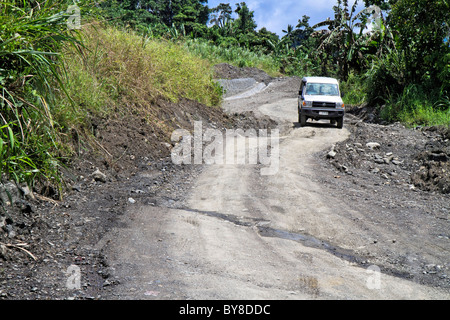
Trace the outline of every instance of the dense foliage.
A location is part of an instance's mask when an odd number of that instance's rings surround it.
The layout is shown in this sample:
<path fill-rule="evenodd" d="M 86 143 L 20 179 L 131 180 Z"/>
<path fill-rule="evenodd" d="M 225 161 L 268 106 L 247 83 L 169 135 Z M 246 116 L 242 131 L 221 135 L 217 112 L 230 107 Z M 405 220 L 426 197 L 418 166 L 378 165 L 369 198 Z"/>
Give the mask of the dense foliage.
<path fill-rule="evenodd" d="M 64 44 L 77 44 L 76 34 L 67 28 L 67 21 L 71 14 L 61 10 L 62 1 L 50 0 L 42 2 L 32 1 L 1 0 L 0 5 L 0 124 L 0 168 L 1 176 L 6 175 L 12 177 L 17 181 L 33 182 L 36 176 L 42 176 L 55 185 L 60 185 L 58 170 L 58 163 L 55 157 L 59 150 L 57 130 L 52 114 L 55 101 L 54 91 L 64 91 L 61 81 L 61 71 L 58 67 L 60 59 L 59 53 Z"/>

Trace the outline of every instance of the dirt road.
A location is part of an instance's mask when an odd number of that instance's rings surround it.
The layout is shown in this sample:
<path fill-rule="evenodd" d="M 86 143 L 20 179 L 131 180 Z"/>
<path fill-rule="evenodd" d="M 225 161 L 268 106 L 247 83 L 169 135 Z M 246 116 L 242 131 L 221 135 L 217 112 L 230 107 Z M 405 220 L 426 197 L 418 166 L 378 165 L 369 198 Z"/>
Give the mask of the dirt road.
<path fill-rule="evenodd" d="M 340 130 L 325 123 L 317 123 L 304 128 L 296 127 L 295 79 L 275 80 L 256 96 L 225 101 L 223 108 L 230 113 L 252 111 L 258 116 L 266 114 L 280 123 L 279 163 L 276 174 L 262 175 L 261 170 L 265 166 L 248 164 L 240 165 L 219 164 L 205 165 L 194 182 L 186 182 L 187 197 L 130 205 L 124 217 L 127 225 L 112 229 L 98 244 L 98 248 L 106 248 L 112 277 L 120 283 L 111 290 L 110 298 L 117 299 L 450 299 L 449 289 L 412 279 L 401 267 L 396 269 L 392 259 L 399 258 L 412 260 L 422 258 L 435 266 L 445 266 L 449 259 L 448 240 L 437 244 L 432 238 L 436 231 L 421 227 L 425 222 L 445 231 L 449 223 L 422 216 L 399 228 L 395 219 L 381 221 L 373 217 L 380 210 L 369 203 L 378 195 L 354 186 L 353 191 L 361 196 L 350 200 L 338 186 L 339 178 L 317 161 L 317 154 L 348 138 L 352 132 L 345 128 Z"/>

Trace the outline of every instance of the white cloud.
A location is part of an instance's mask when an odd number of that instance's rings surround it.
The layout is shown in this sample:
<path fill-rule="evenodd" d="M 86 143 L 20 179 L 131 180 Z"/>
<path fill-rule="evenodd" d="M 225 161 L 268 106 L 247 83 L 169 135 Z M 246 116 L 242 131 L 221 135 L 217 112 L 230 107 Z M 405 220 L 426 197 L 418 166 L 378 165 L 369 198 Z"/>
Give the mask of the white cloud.
<path fill-rule="evenodd" d="M 214 7 L 221 3 L 230 3 L 235 10 L 235 3 L 245 2 L 254 13 L 254 17 L 259 29 L 265 27 L 269 30 L 276 33 L 282 37 L 282 30 L 286 28 L 289 24 L 295 27 L 300 19 L 305 15 L 310 17 L 310 24 L 313 25 L 328 18 L 333 18 L 333 6 L 337 5 L 337 0 L 279 0 L 275 1 L 271 0 L 237 0 L 233 1 L 221 0 L 209 0 L 207 5 Z M 349 5 L 352 6 L 355 0 L 349 0 Z M 362 5 L 363 1 L 359 0 L 358 3 Z"/>

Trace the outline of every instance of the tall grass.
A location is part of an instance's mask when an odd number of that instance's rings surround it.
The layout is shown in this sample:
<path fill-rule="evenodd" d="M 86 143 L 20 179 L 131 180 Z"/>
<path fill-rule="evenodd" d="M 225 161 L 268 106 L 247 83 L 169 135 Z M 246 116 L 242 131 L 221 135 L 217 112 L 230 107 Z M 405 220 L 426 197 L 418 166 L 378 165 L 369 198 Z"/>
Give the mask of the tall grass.
<path fill-rule="evenodd" d="M 0 0 L 0 108 L 1 112 L 0 123 L 0 171 L 2 177 L 11 178 L 19 182 L 34 183 L 36 178 L 43 178 L 60 186 L 60 180 L 58 172 L 58 162 L 52 151 L 58 148 L 58 140 L 56 135 L 52 113 L 54 105 L 54 87 L 64 91 L 60 77 L 59 50 L 64 43 L 77 43 L 76 37 L 67 30 L 66 23 L 68 16 L 65 12 L 63 1 L 49 0 L 40 2 L 30 1 Z"/>
<path fill-rule="evenodd" d="M 113 27 L 95 24 L 82 30 L 83 47 L 79 55 L 77 50 L 71 49 L 66 52 L 65 66 L 66 74 L 64 82 L 70 97 L 75 103 L 76 107 L 75 111 L 67 113 L 70 108 L 70 102 L 63 95 L 56 111 L 60 122 L 73 127 L 83 124 L 89 116 L 108 116 L 114 113 L 125 114 L 133 111 L 147 114 L 149 121 L 156 121 L 158 112 L 153 104 L 157 99 L 162 98 L 175 102 L 182 98 L 194 100 L 209 106 L 216 106 L 221 100 L 221 91 L 219 87 L 213 80 L 211 65 L 205 59 L 201 59 L 192 54 L 181 44 L 161 39 L 148 39 L 128 30 L 120 30 Z"/>
<path fill-rule="evenodd" d="M 388 49 L 385 55 L 381 57 L 374 57 L 370 67 L 361 78 L 361 87 L 365 90 L 367 102 L 371 105 L 376 106 L 380 106 L 380 114 L 381 118 L 388 122 L 399 121 L 409 126 L 426 125 L 450 125 L 450 102 L 448 90 L 448 82 L 443 81 L 442 85 L 437 81 L 423 77 L 423 81 L 419 83 L 412 83 L 408 81 L 406 76 L 407 64 L 404 52 L 400 52 L 394 49 Z M 444 78 L 447 71 L 444 70 L 441 77 Z"/>
<path fill-rule="evenodd" d="M 381 115 L 385 120 L 392 121 L 399 121 L 409 126 L 426 125 L 445 125 L 450 126 L 450 99 L 442 92 L 438 92 L 437 90 L 431 91 L 427 90 L 421 86 L 417 85 L 407 85 L 401 94 L 395 95 L 390 97 L 381 111 Z"/>
<path fill-rule="evenodd" d="M 340 83 L 340 91 L 344 94 L 343 101 L 346 106 L 357 105 L 363 105 L 366 101 L 366 91 L 364 85 L 363 77 L 353 74 L 355 73 L 350 73 L 347 80 Z"/>
<path fill-rule="evenodd" d="M 241 47 L 230 47 L 219 46 L 202 39 L 186 39 L 185 44 L 189 51 L 196 55 L 209 60 L 212 64 L 227 63 L 240 67 L 254 67 L 263 70 L 272 76 L 280 76 L 280 63 L 275 60 L 272 56 L 260 53 L 257 53 Z"/>

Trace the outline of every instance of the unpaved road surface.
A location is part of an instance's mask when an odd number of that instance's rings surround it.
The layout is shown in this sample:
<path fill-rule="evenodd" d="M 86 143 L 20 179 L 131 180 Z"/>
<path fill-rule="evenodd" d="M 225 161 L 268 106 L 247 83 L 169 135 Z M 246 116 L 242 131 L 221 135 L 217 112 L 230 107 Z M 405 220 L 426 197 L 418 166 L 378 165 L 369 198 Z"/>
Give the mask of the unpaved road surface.
<path fill-rule="evenodd" d="M 439 218 L 434 215 L 420 213 L 427 205 L 427 196 L 410 191 L 408 198 L 391 199 L 401 210 L 394 215 L 386 206 L 377 202 L 380 196 L 369 182 L 354 176 L 346 180 L 337 174 L 329 163 L 317 160 L 320 154 L 351 137 L 349 122 L 340 130 L 326 123 L 318 123 L 302 128 L 296 126 L 296 94 L 297 79 L 276 79 L 258 95 L 225 101 L 223 107 L 229 113 L 252 111 L 257 116 L 269 116 L 280 124 L 279 164 L 277 172 L 271 175 L 261 175 L 262 165 L 245 164 L 241 165 L 219 164 L 205 165 L 195 173 L 195 179 L 185 179 L 184 196 L 147 199 L 129 205 L 118 226 L 110 230 L 96 246 L 108 256 L 109 282 L 113 283 L 101 297 L 111 299 L 450 299 L 447 273 L 450 255 L 448 233 L 448 211 L 442 211 L 443 206 L 448 210 L 448 197 L 442 194 L 439 211 L 445 213 Z M 409 200 L 421 202 L 408 207 Z M 143 175 L 139 178 L 143 180 L 153 178 Z"/>

